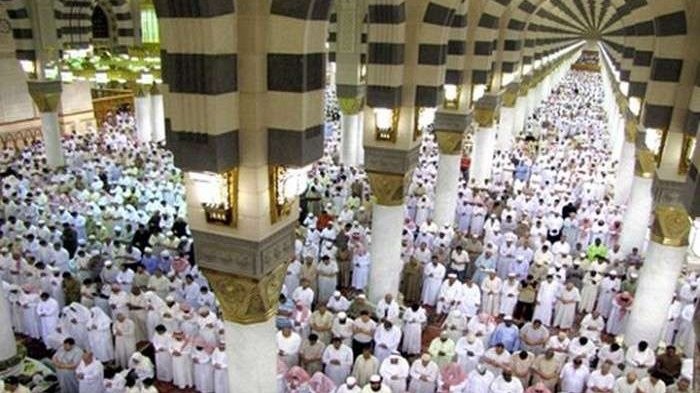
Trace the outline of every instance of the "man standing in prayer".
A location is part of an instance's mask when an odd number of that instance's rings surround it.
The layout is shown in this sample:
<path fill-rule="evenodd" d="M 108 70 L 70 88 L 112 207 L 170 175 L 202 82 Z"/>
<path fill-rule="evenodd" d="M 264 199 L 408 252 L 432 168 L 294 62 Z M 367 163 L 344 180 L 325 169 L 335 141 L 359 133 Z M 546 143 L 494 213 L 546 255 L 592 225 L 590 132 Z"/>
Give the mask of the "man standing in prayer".
<path fill-rule="evenodd" d="M 433 393 L 436 387 L 436 383 L 439 373 L 439 368 L 437 364 L 431 360 L 431 356 L 426 353 L 421 356 L 420 358 L 415 360 L 411 366 L 410 371 L 411 380 L 408 391 L 411 393 Z"/>
<path fill-rule="evenodd" d="M 436 363 L 441 367 L 451 362 L 455 354 L 455 343 L 450 338 L 446 331 L 442 331 L 439 337 L 434 338 L 429 345 L 428 351 Z"/>
<path fill-rule="evenodd" d="M 493 346 L 497 344 L 503 344 L 506 350 L 512 353 L 520 348 L 519 331 L 517 326 L 513 324 L 513 321 L 511 316 L 506 315 L 503 319 L 502 323 L 498 325 L 496 329 L 492 334 L 490 338 L 490 346 Z"/>
<path fill-rule="evenodd" d="M 71 338 L 66 338 L 61 347 L 57 350 L 52 359 L 52 362 L 56 372 L 60 387 L 62 393 L 79 393 L 79 382 L 76 373 L 76 369 L 79 365 L 82 359 L 83 351 L 75 345 L 75 341 Z"/>
<path fill-rule="evenodd" d="M 548 274 L 545 281 L 541 282 L 538 290 L 535 311 L 533 317 L 535 319 L 539 319 L 546 326 L 550 326 L 552 321 L 552 311 L 560 286 L 559 282 L 555 281 L 553 275 Z"/>
<path fill-rule="evenodd" d="M 582 357 L 577 357 L 563 367 L 560 373 L 560 391 L 570 393 L 584 393 L 584 390 L 589 377 L 589 371 L 588 366 L 584 365 Z"/>
<path fill-rule="evenodd" d="M 59 305 L 57 301 L 50 297 L 48 293 L 45 292 L 40 295 L 40 300 L 36 307 L 36 311 L 40 321 L 40 331 L 42 340 L 46 346 L 47 344 L 49 335 L 55 331 L 59 318 Z"/>
<path fill-rule="evenodd" d="M 352 350 L 342 342 L 339 337 L 333 337 L 329 346 L 325 348 L 322 358 L 322 361 L 325 367 L 325 374 L 334 382 L 336 386 L 340 386 L 350 374 L 353 364 L 353 357 Z"/>
<path fill-rule="evenodd" d="M 549 337 L 549 332 L 546 327 L 543 326 L 540 320 L 536 319 L 534 321 L 526 323 L 520 330 L 520 340 L 522 348 L 537 355 L 541 353 L 544 349 L 545 344 Z"/>
<path fill-rule="evenodd" d="M 467 335 L 460 338 L 457 342 L 455 349 L 458 364 L 468 373 L 475 369 L 478 364 L 481 357 L 485 351 L 483 341 L 478 339 L 473 333 L 468 333 Z"/>
<path fill-rule="evenodd" d="M 580 298 L 579 290 L 575 287 L 571 281 L 568 281 L 557 296 L 556 308 L 553 326 L 554 326 L 560 329 L 569 329 L 573 326 L 576 315 L 576 308 Z"/>
<path fill-rule="evenodd" d="M 94 359 L 92 352 L 85 352 L 82 357 L 82 359 L 76 370 L 76 375 L 79 382 L 79 393 L 102 393 L 104 390 L 104 386 L 103 377 L 104 371 L 102 363 Z"/>
<path fill-rule="evenodd" d="M 115 337 L 115 361 L 117 365 L 123 368 L 128 367 L 128 362 L 131 356 L 136 350 L 135 327 L 134 323 L 123 314 L 118 312 L 117 318 L 112 327 L 112 331 Z"/>
<path fill-rule="evenodd" d="M 290 368 L 298 364 L 298 356 L 301 344 L 301 338 L 296 332 L 292 331 L 291 323 L 287 321 L 287 323 L 283 324 L 281 331 L 277 332 L 276 337 L 277 346 L 278 350 L 278 354 L 287 365 Z"/>
<path fill-rule="evenodd" d="M 362 354 L 357 357 L 353 366 L 352 375 L 357 380 L 357 384 L 364 386 L 368 384 L 371 376 L 375 375 L 378 372 L 380 364 L 376 357 L 372 353 L 371 346 L 367 345 L 362 350 Z"/>
<path fill-rule="evenodd" d="M 431 262 L 424 267 L 424 277 L 421 300 L 424 305 L 431 306 L 435 306 L 437 302 L 440 291 L 446 272 L 444 265 L 440 264 L 436 255 L 431 257 Z"/>
<path fill-rule="evenodd" d="M 601 365 L 600 369 L 593 371 L 590 375 L 587 381 L 587 388 L 586 393 L 612 392 L 615 386 L 615 378 L 611 372 L 612 362 L 606 361 Z"/>
<path fill-rule="evenodd" d="M 378 327 L 375 331 L 374 335 L 375 349 L 375 355 L 380 362 L 382 362 L 392 353 L 397 350 L 401 339 L 401 331 L 398 327 L 394 326 L 392 322 L 388 320 L 384 320 L 382 327 Z"/>
<path fill-rule="evenodd" d="M 396 352 L 392 354 L 382 362 L 379 369 L 379 373 L 392 392 L 405 392 L 407 385 L 407 380 L 409 376 L 409 370 L 410 370 L 408 362 Z"/>

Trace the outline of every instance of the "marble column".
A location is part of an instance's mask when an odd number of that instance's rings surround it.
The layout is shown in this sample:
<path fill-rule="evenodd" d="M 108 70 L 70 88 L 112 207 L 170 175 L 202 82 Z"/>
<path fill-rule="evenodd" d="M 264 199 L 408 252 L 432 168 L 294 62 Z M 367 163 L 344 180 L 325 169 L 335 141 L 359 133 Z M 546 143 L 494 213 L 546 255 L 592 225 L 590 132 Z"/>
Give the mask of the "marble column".
<path fill-rule="evenodd" d="M 528 106 L 528 95 L 529 85 L 530 81 L 529 78 L 523 78 L 520 84 L 515 110 L 514 129 L 514 135 L 517 136 L 524 130 L 525 122 L 528 116 L 528 112 L 530 109 Z"/>
<path fill-rule="evenodd" d="M 155 142 L 161 142 L 165 140 L 165 121 L 163 95 L 155 82 L 150 90 L 151 104 L 151 118 L 152 122 L 151 127 L 151 139 Z"/>
<path fill-rule="evenodd" d="M 342 164 L 350 166 L 357 166 L 357 158 L 358 150 L 357 145 L 362 143 L 358 140 L 361 135 L 361 123 L 359 114 L 342 114 L 342 125 L 341 140 L 340 159 Z"/>
<path fill-rule="evenodd" d="M 229 388 L 231 392 L 244 393 L 276 392 L 277 357 L 275 317 L 278 307 L 278 298 L 286 272 L 287 264 L 282 263 L 261 278 L 253 278 L 205 268 L 202 269 L 219 301 L 223 313 L 227 356 L 228 360 Z"/>
<path fill-rule="evenodd" d="M 625 254 L 630 252 L 635 246 L 641 252 L 643 252 L 650 220 L 651 211 L 653 203 L 652 188 L 654 175 L 655 165 L 653 153 L 647 150 L 641 150 L 637 154 L 634 172 L 634 178 L 632 184 L 632 188 L 623 219 L 620 241 L 621 249 Z"/>
<path fill-rule="evenodd" d="M 647 341 L 651 349 L 656 348 L 661 338 L 667 320 L 668 310 L 672 301 L 685 259 L 688 243 L 688 237 L 690 230 L 690 221 L 684 208 L 679 206 L 661 205 L 656 208 L 650 243 L 644 264 L 640 272 L 638 285 L 632 309 L 626 325 L 625 338 L 625 344 L 629 347 L 636 345 L 641 340 Z"/>
<path fill-rule="evenodd" d="M 434 208 L 434 220 L 438 226 L 449 225 L 453 225 L 457 206 L 457 196 L 459 181 L 461 177 L 461 168 L 462 148 L 464 132 L 459 130 L 436 129 L 435 133 L 440 150 Z M 438 123 L 438 119 L 436 119 L 436 126 Z"/>
<path fill-rule="evenodd" d="M 30 94 L 41 114 L 42 133 L 48 167 L 53 169 L 65 166 L 65 160 L 61 140 L 61 134 L 58 116 L 58 107 L 62 89 L 60 81 L 28 81 L 28 89 Z"/>
<path fill-rule="evenodd" d="M 405 211 L 404 192 L 405 186 L 410 175 L 373 172 L 369 171 L 368 178 L 376 201 L 372 209 L 372 229 L 370 250 L 371 262 L 368 289 L 368 299 L 374 304 L 383 298 L 385 294 L 390 293 L 395 296 L 398 294 L 402 268 L 401 253 L 401 241 Z"/>
<path fill-rule="evenodd" d="M 134 98 L 136 129 L 136 136 L 138 141 L 142 143 L 147 143 L 152 141 L 154 135 L 153 131 L 152 106 L 152 102 L 150 97 L 146 92 L 143 86 L 139 85 Z"/>
<path fill-rule="evenodd" d="M 485 95 L 475 104 L 474 113 L 474 118 L 478 125 L 478 128 L 474 134 L 469 174 L 469 182 L 479 187 L 484 185 L 484 182 L 491 177 L 493 157 L 496 149 L 495 122 L 495 117 L 499 104 L 499 97 L 495 95 Z"/>
<path fill-rule="evenodd" d="M 502 105 L 500 109 L 499 124 L 498 126 L 496 150 L 507 151 L 512 147 L 515 135 L 516 101 L 518 97 L 518 93 L 520 86 L 516 83 L 511 83 L 506 88 L 502 96 Z"/>
<path fill-rule="evenodd" d="M 0 287 L 0 317 L 5 322 L 0 325 L 0 363 L 4 364 L 9 361 L 9 363 L 6 368 L 0 370 L 0 377 L 5 377 L 13 374 L 18 371 L 19 362 L 21 359 L 17 357 L 17 350 L 15 338 L 12 328 L 11 319 L 11 314 L 10 305 L 4 288 Z"/>
<path fill-rule="evenodd" d="M 404 204 L 396 206 L 390 206 L 379 204 L 374 205 L 372 213 L 372 236 L 370 253 L 372 261 L 370 272 L 369 289 L 369 300 L 375 304 L 388 293 L 395 295 L 399 292 L 400 274 L 402 268 L 401 253 L 401 239 L 405 209 Z"/>
<path fill-rule="evenodd" d="M 622 147 L 622 151 L 617 170 L 614 195 L 614 200 L 616 204 L 625 204 L 629 198 L 634 177 L 635 159 L 635 144 L 626 140 Z"/>

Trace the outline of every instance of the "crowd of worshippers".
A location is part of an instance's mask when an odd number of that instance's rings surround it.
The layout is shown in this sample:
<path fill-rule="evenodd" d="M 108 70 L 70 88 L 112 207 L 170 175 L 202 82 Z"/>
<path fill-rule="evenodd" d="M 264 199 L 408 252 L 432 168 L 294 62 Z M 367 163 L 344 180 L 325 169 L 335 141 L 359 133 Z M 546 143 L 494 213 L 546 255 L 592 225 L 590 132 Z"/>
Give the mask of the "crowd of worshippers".
<path fill-rule="evenodd" d="M 677 289 L 660 346 L 656 348 L 643 341 L 631 346 L 624 342 L 625 325 L 634 300 L 639 272 L 644 262 L 643 249 L 623 253 L 619 244 L 624 206 L 615 205 L 612 196 L 617 167 L 611 156 L 600 74 L 572 71 L 527 121 L 526 129 L 509 151 L 496 151 L 490 180 L 482 185 L 461 179 L 454 225 L 438 226 L 432 219 L 438 156 L 437 142 L 428 130 L 423 136 L 419 161 L 408 192 L 402 244 L 402 282 L 398 298 L 389 293 L 376 304 L 370 304 L 365 293 L 369 282 L 372 198 L 362 169 L 344 167 L 328 157 L 315 166 L 303 203 L 295 259 L 288 268 L 278 318 L 279 392 L 490 393 L 601 393 L 690 392 L 691 374 L 686 366 L 694 348 L 692 318 L 698 296 L 698 278 L 687 271 Z M 340 142 L 331 139 L 331 149 Z"/>
<path fill-rule="evenodd" d="M 227 392 L 227 363 L 221 323 L 217 315 L 216 299 L 194 263 L 191 237 L 185 219 L 184 185 L 169 152 L 153 144 L 138 144 L 133 138 L 133 117 L 124 113 L 113 116 L 105 125 L 104 132 L 68 137 L 62 141 L 67 164 L 63 169 L 47 170 L 41 143 L 31 146 L 16 155 L 11 151 L 3 152 L 3 163 L 0 253 L 0 274 L 14 332 L 39 341 L 51 352 L 51 361 L 63 393 L 122 392 L 156 392 L 155 380 L 170 382 L 180 388 L 195 388 L 202 393 Z M 139 352 L 150 344 L 156 356 L 152 359 Z"/>
<path fill-rule="evenodd" d="M 439 227 L 431 220 L 439 154 L 433 135 L 426 131 L 408 195 L 402 247 L 403 273 L 400 293 L 371 305 L 364 296 L 369 282 L 372 198 L 363 169 L 337 165 L 338 109 L 331 99 L 326 114 L 336 133 L 326 141 L 327 154 L 312 170 L 303 202 L 294 259 L 289 265 L 277 316 L 278 390 L 283 393 L 376 392 L 391 393 L 632 392 L 690 392 L 688 375 L 682 375 L 681 359 L 692 355 L 693 334 L 691 320 L 698 293 L 696 277 L 687 274 L 671 308 L 662 351 L 644 344 L 627 347 L 621 337 L 632 304 L 643 253 L 640 249 L 624 256 L 617 244 L 624 206 L 615 206 L 609 197 L 616 164 L 610 161 L 599 75 L 573 72 L 527 123 L 526 135 L 508 152 L 496 152 L 490 181 L 482 185 L 461 180 L 454 225 Z M 226 347 L 215 298 L 197 268 L 188 231 L 181 175 L 166 150 L 132 141 L 133 117 L 119 114 L 103 133 L 65 139 L 66 169 L 46 171 L 41 144 L 23 150 L 19 157 L 5 153 L 0 266 L 14 331 L 43 342 L 50 350 L 62 392 L 153 392 L 155 381 L 170 382 L 177 388 L 219 393 L 228 391 Z M 144 343 L 153 348 L 153 358 L 140 353 Z"/>

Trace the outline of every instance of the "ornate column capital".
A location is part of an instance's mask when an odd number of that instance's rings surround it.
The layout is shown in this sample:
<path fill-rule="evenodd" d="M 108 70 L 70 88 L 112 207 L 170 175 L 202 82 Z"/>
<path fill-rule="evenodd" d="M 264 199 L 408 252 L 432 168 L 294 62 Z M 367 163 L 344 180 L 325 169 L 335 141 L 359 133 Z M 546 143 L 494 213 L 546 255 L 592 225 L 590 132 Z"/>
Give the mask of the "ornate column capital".
<path fill-rule="evenodd" d="M 463 141 L 464 137 L 464 133 L 450 130 L 435 130 L 436 137 L 438 144 L 439 149 L 441 154 L 454 155 L 461 155 L 462 151 Z"/>
<path fill-rule="evenodd" d="M 367 173 L 369 182 L 374 196 L 375 196 L 379 205 L 390 206 L 398 206 L 404 203 L 404 196 L 410 180 L 410 173 L 402 174 L 382 172 L 368 171 Z"/>
<path fill-rule="evenodd" d="M 474 120 L 478 123 L 479 127 L 488 128 L 494 126 L 497 111 L 500 103 L 500 96 L 491 94 L 483 96 L 474 106 Z"/>
<path fill-rule="evenodd" d="M 656 243 L 661 245 L 675 247 L 684 247 L 688 245 L 688 238 L 691 226 L 689 217 L 684 207 L 677 205 L 661 205 L 656 207 L 654 214 L 654 219 L 651 232 L 651 240 Z"/>
<path fill-rule="evenodd" d="M 43 113 L 56 112 L 59 104 L 62 90 L 61 81 L 47 81 L 31 80 L 27 81 L 29 93 L 39 110 Z"/>
<path fill-rule="evenodd" d="M 634 172 L 635 176 L 645 178 L 653 178 L 656 170 L 656 163 L 654 154 L 650 151 L 646 149 L 639 149 L 636 154 L 635 170 Z"/>
<path fill-rule="evenodd" d="M 626 142 L 631 143 L 635 143 L 637 136 L 637 130 L 639 126 L 637 120 L 633 117 L 627 117 L 625 120 L 625 138 Z"/>
<path fill-rule="evenodd" d="M 338 97 L 339 106 L 341 111 L 344 115 L 355 115 L 362 111 L 364 107 L 365 102 L 364 97 L 358 97 Z"/>
<path fill-rule="evenodd" d="M 524 97 L 528 95 L 528 92 L 531 86 L 531 77 L 529 76 L 524 76 L 521 80 L 521 82 L 519 87 L 518 94 L 520 97 Z"/>
<path fill-rule="evenodd" d="M 505 107 L 511 108 L 515 107 L 519 92 L 520 88 L 520 84 L 516 82 L 511 82 L 513 83 L 508 84 L 502 95 L 502 105 Z"/>
<path fill-rule="evenodd" d="M 206 276 L 221 306 L 223 316 L 225 320 L 241 324 L 252 324 L 264 322 L 275 316 L 278 309 L 278 299 L 286 273 L 288 263 L 282 263 L 260 278 L 256 279 L 235 274 L 205 268 L 201 268 L 201 272 Z"/>

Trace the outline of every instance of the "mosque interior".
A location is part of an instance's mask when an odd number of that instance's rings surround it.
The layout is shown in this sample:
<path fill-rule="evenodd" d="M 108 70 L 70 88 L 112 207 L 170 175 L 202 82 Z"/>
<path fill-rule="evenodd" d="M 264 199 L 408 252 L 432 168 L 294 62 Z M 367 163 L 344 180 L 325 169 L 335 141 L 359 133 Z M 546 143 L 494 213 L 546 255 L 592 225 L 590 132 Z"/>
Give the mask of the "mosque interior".
<path fill-rule="evenodd" d="M 684 284 L 700 282 L 700 0 L 0 0 L 0 276 L 3 278 L 0 318 L 15 321 L 17 291 L 46 289 L 40 277 L 66 271 L 81 280 L 105 277 L 98 271 L 110 262 L 138 270 L 102 245 L 107 238 L 155 255 L 177 255 L 190 263 L 184 274 L 168 263 L 174 281 L 193 275 L 217 300 L 209 305 L 220 326 L 216 339 L 225 343 L 226 364 L 222 374 L 231 393 L 307 392 L 278 386 L 285 374 L 278 371 L 284 357 L 278 347 L 280 292 L 299 301 L 288 286 L 293 260 L 304 263 L 312 235 L 317 248 L 329 241 L 320 220 L 333 229 L 333 243 L 354 258 L 369 254 L 362 288 L 357 288 L 351 267 L 341 268 L 331 292 L 337 288 L 352 301 L 360 294 L 374 307 L 390 293 L 400 303 L 402 315 L 415 302 L 427 304 L 431 314 L 423 334 L 423 345 L 441 334 L 440 316 L 424 301 L 423 267 L 412 255 L 423 237 L 422 223 L 455 229 L 490 246 L 488 229 L 485 236 L 461 227 L 462 201 L 486 201 L 490 214 L 535 189 L 531 179 L 527 190 L 517 189 L 517 168 L 522 163 L 512 157 L 554 157 L 563 166 L 548 172 L 553 182 L 541 181 L 582 212 L 589 195 L 617 222 L 606 225 L 606 247 L 618 244 L 626 257 L 635 248 L 646 262 L 633 274 L 638 283 L 626 325 L 616 335 L 626 349 L 642 340 L 660 348 L 668 345 L 665 321 Z M 61 373 L 47 354 L 62 349 L 50 347 L 43 332 L 38 337 L 14 324 L 0 324 L 0 377 L 18 375 L 33 391 L 58 391 L 56 375 Z M 69 261 L 61 268 L 50 258 L 45 262 L 26 244 L 29 231 L 40 240 L 43 227 L 50 245 L 56 238 L 66 249 L 66 233 L 77 233 Z M 685 344 L 683 373 L 700 393 L 700 341 Z M 335 235 L 352 232 L 359 221 L 363 238 L 372 240 L 351 251 Z M 81 250 L 89 255 L 99 274 L 89 275 L 73 255 Z M 552 137 L 561 128 L 581 129 L 587 124 L 605 131 Z M 557 173 L 587 173 L 560 188 Z M 11 261 L 21 259 L 30 273 L 17 279 Z M 691 317 L 689 334 L 700 334 L 700 309 Z M 578 90 L 567 96 L 572 83 L 600 90 L 600 95 Z M 158 383 L 158 391 L 189 391 Z M 314 264 L 322 262 L 323 250 L 315 249 Z M 700 292 L 681 306 L 695 306 Z M 324 296 L 319 272 L 316 296 Z M 517 225 L 536 225 L 523 215 Z M 576 326 L 592 310 L 577 314 Z M 138 242 L 140 230 L 147 231 L 146 241 Z M 556 107 L 556 97 L 572 101 Z M 78 228 L 72 219 L 85 216 Z M 575 99 L 591 99 L 579 107 Z"/>

